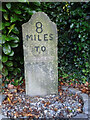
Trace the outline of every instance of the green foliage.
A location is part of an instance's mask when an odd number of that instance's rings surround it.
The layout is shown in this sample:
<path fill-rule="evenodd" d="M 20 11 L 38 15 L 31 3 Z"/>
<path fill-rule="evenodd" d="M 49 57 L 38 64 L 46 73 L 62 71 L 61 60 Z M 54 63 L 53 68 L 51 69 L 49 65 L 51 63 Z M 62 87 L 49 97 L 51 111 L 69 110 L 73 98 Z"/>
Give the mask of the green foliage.
<path fill-rule="evenodd" d="M 14 79 L 14 82 L 10 82 L 14 85 L 17 86 L 22 84 L 23 82 L 22 77 L 18 78 L 20 79 Z"/>
<path fill-rule="evenodd" d="M 74 80 L 78 79 L 79 81 L 84 82 L 89 80 L 89 31 L 90 27 L 89 22 L 89 7 L 90 3 L 89 2 L 85 3 L 77 3 L 63 2 L 62 4 L 60 3 L 42 3 L 42 11 L 43 11 L 48 14 L 48 15 L 51 19 L 53 21 L 57 24 L 58 32 L 58 39 L 59 37 L 58 44 L 58 64 L 59 76 L 59 80 L 64 80 L 62 79 L 69 80 Z"/>
<path fill-rule="evenodd" d="M 41 10 L 37 7 L 40 6 L 40 3 L 36 2 L 37 3 L 30 3 L 32 4 L 26 3 L 3 3 L 2 6 L 2 11 L 1 9 L 2 13 L 3 11 L 2 24 L 0 24 L 1 27 L 0 28 L 1 31 L 2 29 L 2 36 L 0 34 L 0 38 L 1 37 L 3 38 L 0 40 L 0 44 L 2 44 L 2 55 L 1 62 L 2 60 L 2 65 L 0 65 L 0 69 L 2 69 L 2 74 L 8 78 L 8 79 L 15 78 L 17 75 L 17 78 L 21 76 L 23 73 L 23 56 L 22 39 L 22 27 L 21 27 L 23 23 L 27 22 L 33 14 L 34 13 L 39 10 Z"/>
<path fill-rule="evenodd" d="M 17 76 L 18 77 L 22 76 L 23 72 L 23 60 L 22 31 L 22 24 L 28 21 L 32 15 L 36 12 L 41 11 L 45 12 L 50 18 L 53 21 L 57 24 L 58 32 L 58 60 L 59 78 L 60 81 L 63 78 L 67 80 L 74 79 L 78 79 L 84 82 L 88 80 L 89 70 L 89 60 L 88 62 L 89 56 L 89 16 L 89 2 L 83 3 L 75 3 L 65 2 L 61 3 L 57 2 L 56 3 L 50 2 L 49 3 L 39 2 L 15 3 L 11 2 L 13 3 L 2 3 L 3 20 L 2 24 L 2 28 L 0 26 L 0 30 L 2 29 L 2 40 L 0 40 L 1 45 L 2 43 L 3 51 L 3 55 L 1 59 L 3 64 L 0 67 L 3 71 L 3 75 L 9 78 L 10 79 Z"/>

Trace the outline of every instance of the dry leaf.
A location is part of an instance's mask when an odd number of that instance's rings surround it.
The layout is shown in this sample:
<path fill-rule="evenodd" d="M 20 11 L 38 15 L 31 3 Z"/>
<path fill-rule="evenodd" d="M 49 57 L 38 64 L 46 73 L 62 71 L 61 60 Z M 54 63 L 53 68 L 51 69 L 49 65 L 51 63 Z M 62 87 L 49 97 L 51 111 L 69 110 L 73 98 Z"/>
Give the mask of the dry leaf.
<path fill-rule="evenodd" d="M 18 112 L 15 112 L 14 116 L 18 117 Z"/>
<path fill-rule="evenodd" d="M 17 100 L 15 100 L 14 99 L 13 104 L 17 103 Z"/>
<path fill-rule="evenodd" d="M 83 90 L 82 88 L 82 92 L 85 93 L 86 91 L 85 87 Z"/>
<path fill-rule="evenodd" d="M 66 106 L 63 107 L 66 108 Z"/>
<path fill-rule="evenodd" d="M 30 113 L 26 113 L 25 116 L 35 117 L 34 116 L 34 115 Z"/>
<path fill-rule="evenodd" d="M 58 109 L 56 108 L 54 108 L 55 113 Z"/>
<path fill-rule="evenodd" d="M 76 92 L 75 97 L 79 95 L 77 94 Z"/>
<path fill-rule="evenodd" d="M 64 85 L 64 83 L 62 82 L 59 83 L 62 85 Z"/>
<path fill-rule="evenodd" d="M 59 99 L 58 95 L 56 98 L 55 96 L 55 100 L 58 100 Z"/>
<path fill-rule="evenodd" d="M 8 97 L 12 97 L 14 95 L 9 93 L 8 96 Z"/>
<path fill-rule="evenodd" d="M 2 83 L 2 87 L 4 87 L 4 83 Z"/>
<path fill-rule="evenodd" d="M 50 103 L 49 101 L 44 104 L 45 107 L 51 104 Z"/>
<path fill-rule="evenodd" d="M 14 93 L 17 93 L 17 90 L 15 88 Z"/>
<path fill-rule="evenodd" d="M 62 92 L 60 92 L 60 97 L 62 94 Z"/>
<path fill-rule="evenodd" d="M 0 105 L 0 110 L 2 107 L 2 105 Z"/>
<path fill-rule="evenodd" d="M 45 104 L 45 101 L 42 101 L 42 104 Z"/>
<path fill-rule="evenodd" d="M 88 86 L 88 82 L 87 83 L 86 81 L 85 86 Z"/>
<path fill-rule="evenodd" d="M 69 84 L 67 83 L 65 83 L 65 86 L 69 86 Z"/>
<path fill-rule="evenodd" d="M 84 85 L 82 83 L 81 85 L 82 89 Z"/>
<path fill-rule="evenodd" d="M 81 111 L 80 107 L 79 109 L 77 109 L 78 112 L 82 112 Z"/>
<path fill-rule="evenodd" d="M 13 89 L 14 87 L 14 85 L 10 84 L 8 84 L 8 89 Z"/>
<path fill-rule="evenodd" d="M 12 82 L 14 82 L 14 79 L 12 79 Z"/>
<path fill-rule="evenodd" d="M 35 115 L 36 120 L 38 117 L 39 119 L 39 115 Z"/>
<path fill-rule="evenodd" d="M 0 80 L 2 77 L 2 75 L 0 75 Z"/>
<path fill-rule="evenodd" d="M 11 101 L 9 97 L 7 99 L 11 105 Z"/>

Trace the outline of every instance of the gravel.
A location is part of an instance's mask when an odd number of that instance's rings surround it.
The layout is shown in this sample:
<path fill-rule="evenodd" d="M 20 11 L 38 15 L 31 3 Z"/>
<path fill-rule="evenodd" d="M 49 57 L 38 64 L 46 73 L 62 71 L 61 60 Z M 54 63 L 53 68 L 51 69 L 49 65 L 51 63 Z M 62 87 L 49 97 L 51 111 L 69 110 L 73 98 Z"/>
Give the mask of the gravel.
<path fill-rule="evenodd" d="M 8 117 L 9 118 L 40 118 L 70 118 L 77 115 L 78 114 L 84 112 L 82 111 L 83 107 L 83 102 L 81 98 L 76 94 L 73 94 L 67 90 L 61 90 L 58 95 L 54 95 L 40 96 L 31 97 L 27 95 L 25 95 L 24 91 L 21 95 L 21 93 L 15 93 L 13 92 L 9 94 L 8 95 L 7 99 L 3 101 L 2 106 L 2 114 Z"/>

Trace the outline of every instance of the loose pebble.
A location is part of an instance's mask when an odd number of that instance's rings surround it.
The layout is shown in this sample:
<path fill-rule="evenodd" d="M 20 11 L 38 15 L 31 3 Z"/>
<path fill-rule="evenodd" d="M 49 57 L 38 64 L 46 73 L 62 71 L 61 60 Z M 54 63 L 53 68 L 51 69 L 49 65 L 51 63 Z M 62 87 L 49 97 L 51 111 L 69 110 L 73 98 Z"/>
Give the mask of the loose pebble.
<path fill-rule="evenodd" d="M 60 118 L 58 117 L 63 118 L 61 117 L 66 118 L 70 118 L 82 112 L 83 104 L 83 102 L 78 95 L 75 95 L 68 91 L 63 91 L 57 95 L 49 95 L 42 97 L 38 96 L 34 97 L 29 97 L 31 96 L 25 95 L 24 91 L 21 95 L 21 93 L 16 93 L 10 94 L 8 95 L 12 97 L 11 103 L 10 101 L 9 103 L 8 99 L 4 100 L 2 103 L 2 114 L 10 118 L 40 118 L 40 119 L 43 118 Z"/>

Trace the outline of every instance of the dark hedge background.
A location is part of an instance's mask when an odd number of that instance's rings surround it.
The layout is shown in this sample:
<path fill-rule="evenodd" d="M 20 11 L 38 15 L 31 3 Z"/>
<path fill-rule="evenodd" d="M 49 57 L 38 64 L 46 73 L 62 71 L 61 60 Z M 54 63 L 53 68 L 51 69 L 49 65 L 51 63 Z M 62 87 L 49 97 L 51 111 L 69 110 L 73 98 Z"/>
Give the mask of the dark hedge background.
<path fill-rule="evenodd" d="M 2 25 L 2 28 L 0 27 L 0 30 L 2 30 L 2 41 L 0 38 L 0 44 L 1 42 L 0 48 L 2 45 L 2 50 L 3 52 L 1 57 L 0 55 L 0 60 L 2 61 L 2 65 L 0 65 L 0 69 L 2 69 L 3 78 L 4 81 L 7 77 L 7 79 L 11 79 L 14 78 L 14 82 L 13 84 L 17 85 L 17 83 L 21 84 L 22 83 L 22 79 L 24 76 L 24 65 L 23 48 L 22 43 L 23 45 L 22 38 L 22 27 L 21 29 L 22 24 L 28 21 L 35 12 L 42 11 L 46 13 L 50 18 L 52 21 L 56 23 L 58 30 L 58 65 L 59 81 L 64 80 L 69 81 L 72 79 L 75 83 L 77 79 L 81 82 L 85 83 L 89 78 L 89 28 L 90 30 L 89 20 L 90 16 L 89 15 L 89 10 L 90 2 L 83 3 L 62 2 L 58 2 L 52 3 L 54 2 L 47 3 L 41 2 L 43 3 L 38 2 L 28 3 L 15 3 L 11 2 L 13 3 L 2 3 L 2 8 L 1 10 L 3 14 L 2 19 L 2 23 L 0 26 Z M 8 81 L 5 82 L 8 83 Z M 1 33 L 0 36 L 1 38 Z"/>

